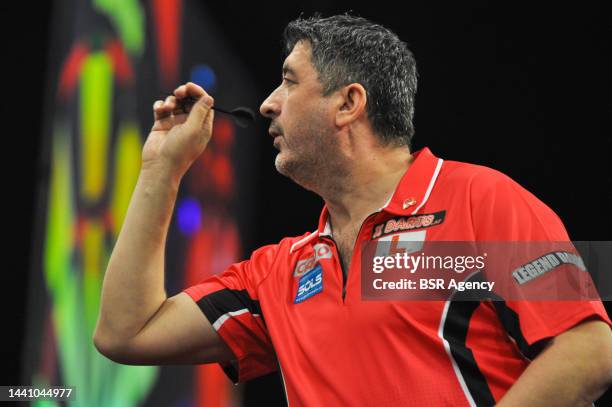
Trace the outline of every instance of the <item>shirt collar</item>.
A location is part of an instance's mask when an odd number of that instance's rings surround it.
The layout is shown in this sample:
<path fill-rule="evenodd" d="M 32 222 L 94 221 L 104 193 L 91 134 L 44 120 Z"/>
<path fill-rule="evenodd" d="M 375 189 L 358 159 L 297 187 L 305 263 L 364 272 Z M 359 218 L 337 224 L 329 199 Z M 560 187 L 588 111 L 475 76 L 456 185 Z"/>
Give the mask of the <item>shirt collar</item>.
<path fill-rule="evenodd" d="M 391 198 L 381 210 L 395 215 L 408 215 L 415 214 L 423 207 L 430 195 L 444 160 L 435 156 L 428 147 L 425 147 L 413 153 L 413 161 L 402 177 Z M 318 230 L 318 236 L 331 236 L 331 227 L 328 219 L 329 215 L 327 205 L 325 204 L 319 217 Z"/>

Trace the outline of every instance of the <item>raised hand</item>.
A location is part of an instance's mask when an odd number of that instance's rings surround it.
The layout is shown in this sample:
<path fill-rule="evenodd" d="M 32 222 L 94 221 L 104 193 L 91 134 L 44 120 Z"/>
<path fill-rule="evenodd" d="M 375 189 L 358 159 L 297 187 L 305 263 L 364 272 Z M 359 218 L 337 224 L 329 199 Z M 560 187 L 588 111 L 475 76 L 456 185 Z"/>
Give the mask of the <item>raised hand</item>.
<path fill-rule="evenodd" d="M 203 88 L 193 83 L 189 82 L 174 90 L 174 94 L 167 97 L 165 101 L 159 100 L 153 104 L 154 118 L 154 124 L 142 150 L 142 168 L 160 167 L 170 171 L 180 179 L 203 151 L 211 138 L 214 112 L 211 108 L 214 102 L 213 98 L 205 92 Z M 197 99 L 196 103 L 189 109 L 185 103 L 190 98 Z"/>

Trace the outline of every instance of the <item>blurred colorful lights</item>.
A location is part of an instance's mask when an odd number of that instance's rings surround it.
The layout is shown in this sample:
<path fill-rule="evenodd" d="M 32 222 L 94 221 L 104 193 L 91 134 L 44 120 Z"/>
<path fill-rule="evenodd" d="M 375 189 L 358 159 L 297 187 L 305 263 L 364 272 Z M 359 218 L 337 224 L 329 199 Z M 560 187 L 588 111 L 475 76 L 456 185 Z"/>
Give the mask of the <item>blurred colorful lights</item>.
<path fill-rule="evenodd" d="M 202 214 L 200 203 L 195 199 L 190 197 L 186 197 L 179 202 L 177 209 L 177 221 L 180 231 L 185 235 L 190 236 L 198 231 L 201 228 Z"/>

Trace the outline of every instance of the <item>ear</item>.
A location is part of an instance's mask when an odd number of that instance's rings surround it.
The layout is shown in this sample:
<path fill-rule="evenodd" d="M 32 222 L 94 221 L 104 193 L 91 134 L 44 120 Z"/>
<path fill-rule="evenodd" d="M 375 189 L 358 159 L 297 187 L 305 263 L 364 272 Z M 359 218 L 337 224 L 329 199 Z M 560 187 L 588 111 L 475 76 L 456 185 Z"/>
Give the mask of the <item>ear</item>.
<path fill-rule="evenodd" d="M 338 91 L 338 109 L 336 113 L 336 126 L 341 127 L 348 125 L 357 120 L 364 113 L 366 108 L 367 94 L 365 89 L 360 83 L 352 83 L 342 88 Z"/>

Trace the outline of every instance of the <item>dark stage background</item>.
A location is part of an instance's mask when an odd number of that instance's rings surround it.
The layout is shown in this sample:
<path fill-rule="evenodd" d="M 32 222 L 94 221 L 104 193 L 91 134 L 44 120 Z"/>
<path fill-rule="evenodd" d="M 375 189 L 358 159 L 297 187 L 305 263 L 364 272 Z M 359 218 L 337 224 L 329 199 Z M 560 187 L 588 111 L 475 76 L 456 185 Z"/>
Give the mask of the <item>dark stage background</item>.
<path fill-rule="evenodd" d="M 442 4 L 429 2 L 402 3 L 381 1 L 363 7 L 354 2 L 314 1 L 307 4 L 236 3 L 224 1 L 203 3 L 219 30 L 250 73 L 261 100 L 279 84 L 281 62 L 281 32 L 286 23 L 303 12 L 306 16 L 317 10 L 327 15 L 349 10 L 387 26 L 405 40 L 416 55 L 420 78 L 416 107 L 415 149 L 427 146 L 439 157 L 485 165 L 505 172 L 545 202 L 560 216 L 573 240 L 612 240 L 610 213 L 612 206 L 611 124 L 612 104 L 610 80 L 612 39 L 610 14 L 605 12 L 602 2 L 569 6 L 507 3 L 477 1 Z M 30 272 L 33 242 L 32 230 L 36 220 L 36 183 L 45 176 L 40 165 L 46 68 L 51 27 L 51 5 L 46 2 L 2 5 L 3 130 L 2 159 L 4 218 L 4 332 L 2 338 L 3 384 L 19 384 L 24 343 L 28 280 Z M 244 253 L 287 236 L 315 229 L 322 201 L 276 173 L 273 165 L 275 152 L 269 136 L 263 131 L 257 141 L 258 171 L 252 201 L 256 215 L 253 232 L 243 237 Z M 262 386 L 247 385 L 247 400 L 273 403 L 284 399 L 275 375 L 257 380 Z M 609 393 L 600 405 L 611 405 L 612 399 Z"/>

